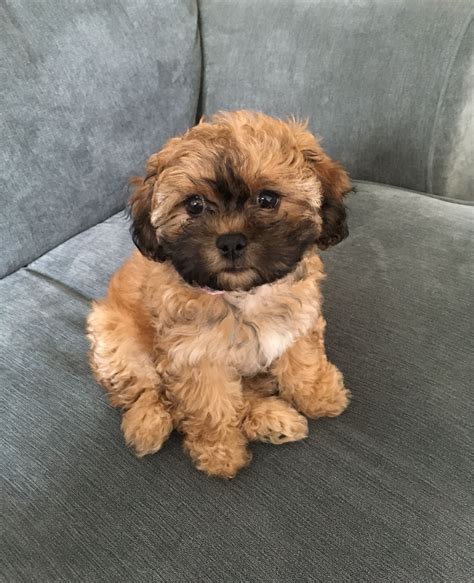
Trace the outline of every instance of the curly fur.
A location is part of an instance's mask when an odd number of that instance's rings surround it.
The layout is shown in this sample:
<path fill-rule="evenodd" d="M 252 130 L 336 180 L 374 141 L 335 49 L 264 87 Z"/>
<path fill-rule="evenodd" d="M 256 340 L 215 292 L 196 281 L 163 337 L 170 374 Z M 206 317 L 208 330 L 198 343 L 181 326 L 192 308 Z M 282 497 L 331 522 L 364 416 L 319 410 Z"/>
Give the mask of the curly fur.
<path fill-rule="evenodd" d="M 347 234 L 343 198 L 350 188 L 349 178 L 340 165 L 329 158 L 303 124 L 291 120 L 286 122 L 249 111 L 219 114 L 172 140 L 148 161 L 146 178 L 135 180 L 136 189 L 131 201 L 132 235 L 139 250 L 113 275 L 106 298 L 95 303 L 87 321 L 94 375 L 107 391 L 112 404 L 123 409 L 122 427 L 126 441 L 140 456 L 157 452 L 175 427 L 184 434 L 184 445 L 198 468 L 216 476 L 232 477 L 250 461 L 247 441 L 260 440 L 278 444 L 305 438 L 308 431 L 306 417 L 337 416 L 347 407 L 349 395 L 338 369 L 326 360 L 320 286 L 325 273 L 316 249 L 340 242 Z M 229 262 L 216 248 L 216 237 L 229 232 L 244 233 L 248 242 L 244 255 Z M 259 191 L 277 192 L 280 204 L 274 209 L 260 208 L 256 202 Z M 197 194 L 205 201 L 205 211 L 197 218 L 186 212 L 186 199 Z"/>

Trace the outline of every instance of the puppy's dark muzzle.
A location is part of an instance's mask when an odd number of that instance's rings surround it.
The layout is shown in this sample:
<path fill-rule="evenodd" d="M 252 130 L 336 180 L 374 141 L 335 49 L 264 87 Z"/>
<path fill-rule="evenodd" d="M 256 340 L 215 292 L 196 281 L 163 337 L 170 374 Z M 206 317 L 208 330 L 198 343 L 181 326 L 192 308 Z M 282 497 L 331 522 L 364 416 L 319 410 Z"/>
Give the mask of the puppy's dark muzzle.
<path fill-rule="evenodd" d="M 247 245 L 247 238 L 242 233 L 228 233 L 218 237 L 216 241 L 216 245 L 222 257 L 232 261 L 242 257 L 245 253 Z"/>

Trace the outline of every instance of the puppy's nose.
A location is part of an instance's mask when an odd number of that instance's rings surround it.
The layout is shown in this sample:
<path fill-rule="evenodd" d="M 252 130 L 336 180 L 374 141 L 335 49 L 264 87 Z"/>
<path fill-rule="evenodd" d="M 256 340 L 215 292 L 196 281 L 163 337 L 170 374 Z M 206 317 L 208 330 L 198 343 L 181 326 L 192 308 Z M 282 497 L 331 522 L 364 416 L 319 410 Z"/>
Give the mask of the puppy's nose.
<path fill-rule="evenodd" d="M 242 233 L 229 233 L 220 236 L 217 238 L 216 245 L 222 256 L 228 259 L 234 260 L 240 257 L 244 254 L 247 243 L 247 239 Z"/>

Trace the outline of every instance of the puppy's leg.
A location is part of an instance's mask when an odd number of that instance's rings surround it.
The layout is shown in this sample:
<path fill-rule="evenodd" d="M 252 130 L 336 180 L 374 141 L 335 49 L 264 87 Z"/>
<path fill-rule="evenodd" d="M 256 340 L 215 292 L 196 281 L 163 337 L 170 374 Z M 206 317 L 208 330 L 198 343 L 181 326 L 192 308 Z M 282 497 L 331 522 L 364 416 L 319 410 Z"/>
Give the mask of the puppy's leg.
<path fill-rule="evenodd" d="M 144 390 L 141 394 L 129 409 L 123 413 L 122 422 L 121 426 L 126 443 L 134 449 L 138 457 L 154 453 L 160 450 L 162 446 L 169 436 L 173 428 L 172 418 L 156 389 Z"/>
<path fill-rule="evenodd" d="M 344 386 L 342 374 L 334 365 L 327 360 L 324 345 L 324 335 L 325 323 L 322 317 L 318 321 L 316 327 L 306 336 L 299 339 L 288 349 L 272 367 L 272 371 L 278 379 L 281 396 L 295 405 L 298 410 L 307 416 L 315 418 L 327 416 L 332 417 L 340 414 L 348 407 L 350 393 Z"/>
<path fill-rule="evenodd" d="M 175 405 L 173 409 L 177 425 L 184 434 L 184 447 L 189 453 L 198 469 L 206 472 L 210 475 L 228 478 L 234 477 L 238 471 L 250 462 L 251 457 L 246 447 L 247 441 L 241 429 L 241 420 L 244 408 L 240 379 L 229 371 L 220 369 L 214 364 L 202 362 L 198 366 L 184 370 L 173 370 L 173 364 L 166 368 L 166 396 Z"/>
<path fill-rule="evenodd" d="M 151 358 L 151 339 L 146 330 L 140 329 L 129 313 L 114 306 L 96 302 L 88 318 L 88 337 L 91 343 L 90 358 L 94 375 L 106 390 L 112 405 L 124 409 L 122 428 L 126 443 L 134 448 L 138 456 L 154 453 L 160 449 L 173 429 L 172 419 L 159 392 L 159 379 Z"/>
<path fill-rule="evenodd" d="M 243 431 L 249 441 L 259 441 L 268 442 L 276 445 L 303 439 L 307 437 L 308 429 L 307 420 L 294 409 L 289 403 L 274 395 L 277 391 L 275 378 L 268 375 L 259 375 L 253 378 L 243 380 L 244 390 L 243 394 L 246 410 L 242 422 Z"/>

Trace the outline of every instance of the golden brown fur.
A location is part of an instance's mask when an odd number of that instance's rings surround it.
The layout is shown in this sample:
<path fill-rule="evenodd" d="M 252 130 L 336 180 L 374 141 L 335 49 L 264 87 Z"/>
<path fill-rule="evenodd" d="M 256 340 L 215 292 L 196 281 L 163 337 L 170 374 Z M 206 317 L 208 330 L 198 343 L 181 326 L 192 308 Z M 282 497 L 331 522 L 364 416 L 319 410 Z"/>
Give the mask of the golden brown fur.
<path fill-rule="evenodd" d="M 341 374 L 325 357 L 320 285 L 324 270 L 315 246 L 324 248 L 341 240 L 347 234 L 343 198 L 351 186 L 344 170 L 327 156 L 302 123 L 279 121 L 261 114 L 243 111 L 217 115 L 167 143 L 163 149 L 149 159 L 146 178 L 135 181 L 137 187 L 131 201 L 134 240 L 139 248 L 112 278 L 106 299 L 95 303 L 88 320 L 92 367 L 98 381 L 105 387 L 114 406 L 124 409 L 122 427 L 126 441 L 141 456 L 158 451 L 174 427 L 184 434 L 184 446 L 199 468 L 214 476 L 232 477 L 251 460 L 246 442 L 258 439 L 277 444 L 304 438 L 307 434 L 306 417 L 336 416 L 349 404 Z M 245 247 L 242 255 L 237 255 L 237 248 L 215 248 L 220 236 L 230 233 L 243 234 Z"/>

